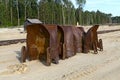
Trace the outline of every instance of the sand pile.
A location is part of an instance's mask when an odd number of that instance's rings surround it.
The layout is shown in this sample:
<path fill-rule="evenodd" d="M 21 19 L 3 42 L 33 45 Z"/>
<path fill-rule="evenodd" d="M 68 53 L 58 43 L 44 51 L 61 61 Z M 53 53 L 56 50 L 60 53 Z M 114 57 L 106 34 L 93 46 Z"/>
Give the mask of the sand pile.
<path fill-rule="evenodd" d="M 0 73 L 0 75 L 15 74 L 20 74 L 25 73 L 28 69 L 28 68 L 26 64 L 13 64 L 15 65 L 11 65 L 6 68 L 8 69 Z"/>

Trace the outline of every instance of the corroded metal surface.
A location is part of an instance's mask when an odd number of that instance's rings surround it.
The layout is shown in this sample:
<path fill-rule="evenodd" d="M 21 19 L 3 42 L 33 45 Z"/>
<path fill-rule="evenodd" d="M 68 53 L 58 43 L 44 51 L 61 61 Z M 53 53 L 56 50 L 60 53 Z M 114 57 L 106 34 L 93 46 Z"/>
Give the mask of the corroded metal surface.
<path fill-rule="evenodd" d="M 48 49 L 50 45 L 50 35 L 48 31 L 44 25 L 40 24 L 31 24 L 33 25 L 28 25 L 27 28 L 27 35 L 26 46 L 27 52 L 26 53 L 26 57 L 24 58 L 28 58 L 30 61 L 33 60 L 39 59 L 40 60 L 45 60 L 46 62 L 49 60 L 46 60 L 51 58 L 47 58 L 47 49 L 48 51 L 47 47 Z M 50 63 L 46 63 L 49 64 L 50 66 Z"/>
<path fill-rule="evenodd" d="M 72 27 L 73 26 L 58 26 L 59 38 L 59 44 L 61 44 L 61 50 L 62 58 L 64 59 L 72 56 L 76 54 L 75 51 L 75 45 L 74 47 L 75 43 L 74 38 Z"/>
<path fill-rule="evenodd" d="M 48 66 L 53 62 L 57 64 L 59 61 L 59 59 L 63 59 L 68 58 L 74 56 L 77 52 L 81 53 L 79 52 L 87 53 L 91 50 L 93 50 L 95 54 L 96 53 L 98 52 L 98 47 L 101 52 L 103 50 L 103 46 L 102 39 L 100 39 L 98 40 L 97 28 L 98 30 L 99 25 L 95 25 L 92 27 L 86 32 L 85 32 L 83 27 L 65 26 L 54 25 L 40 24 L 34 24 L 27 26 L 27 39 L 26 41 L 27 45 L 22 47 L 21 51 L 22 55 L 21 58 L 21 62 L 25 62 L 26 59 L 33 60 L 39 59 L 40 60 L 44 60 Z"/>
<path fill-rule="evenodd" d="M 101 38 L 99 43 L 98 38 L 97 30 L 99 27 L 99 25 L 95 25 L 89 29 L 84 35 L 83 42 L 84 42 L 83 47 L 83 51 L 84 53 L 88 53 L 90 49 L 91 50 L 94 50 L 94 53 L 98 53 L 97 48 L 101 48 L 102 43 L 102 39 Z M 99 45 L 100 45 L 100 46 L 99 47 Z M 103 48 L 103 47 L 102 46 L 102 48 Z"/>
<path fill-rule="evenodd" d="M 81 53 L 82 51 L 82 45 L 83 47 L 82 43 L 83 33 L 83 31 L 77 27 L 72 27 L 73 32 L 74 36 L 75 49 L 76 54 L 77 53 Z"/>
<path fill-rule="evenodd" d="M 57 35 L 58 37 L 57 29 L 57 25 L 44 25 L 47 29 L 50 35 L 50 40 L 49 38 L 50 41 L 49 46 L 50 44 L 49 48 L 50 46 L 50 53 L 52 62 L 56 63 L 57 65 L 59 58 L 59 47 L 58 40 Z"/>
<path fill-rule="evenodd" d="M 26 48 L 27 50 L 25 54 L 26 57 L 23 58 L 21 62 L 24 62 L 25 61 L 24 58 L 28 58 L 31 62 L 31 60 L 35 60 L 37 59 L 46 61 L 46 65 L 50 65 L 52 63 L 50 62 L 58 63 L 59 57 L 59 52 L 58 54 L 59 46 L 57 42 L 58 41 L 57 38 L 57 29 L 56 25 L 47 25 L 37 24 L 33 24 L 28 26 L 27 27 L 27 40 L 26 44 L 27 42 Z M 22 52 L 23 56 L 22 54 L 21 59 L 24 55 L 24 50 Z M 22 48 L 24 49 L 24 47 Z"/>

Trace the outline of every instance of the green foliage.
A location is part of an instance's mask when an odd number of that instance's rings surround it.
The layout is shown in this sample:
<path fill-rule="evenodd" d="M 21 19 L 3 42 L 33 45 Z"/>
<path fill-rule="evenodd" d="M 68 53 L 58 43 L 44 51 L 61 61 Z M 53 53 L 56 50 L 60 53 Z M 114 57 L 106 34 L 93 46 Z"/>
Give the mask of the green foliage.
<path fill-rule="evenodd" d="M 120 16 L 115 16 L 117 17 L 112 17 L 112 23 L 119 23 L 120 25 Z"/>
<path fill-rule="evenodd" d="M 72 0 L 40 0 L 38 3 L 38 0 L 0 0 L 0 27 L 5 26 L 7 27 L 12 26 L 16 26 L 23 25 L 26 18 L 36 18 L 42 21 L 43 23 L 48 24 L 52 24 L 69 25 L 76 25 L 76 24 L 78 21 L 80 25 L 84 25 L 101 24 L 105 24 L 110 22 L 111 16 L 111 15 L 103 13 L 99 11 L 95 12 L 93 11 L 91 12 L 87 11 L 83 11 L 83 8 L 86 2 L 86 0 L 76 0 L 77 6 L 78 4 L 78 8 L 75 8 L 71 1 Z"/>

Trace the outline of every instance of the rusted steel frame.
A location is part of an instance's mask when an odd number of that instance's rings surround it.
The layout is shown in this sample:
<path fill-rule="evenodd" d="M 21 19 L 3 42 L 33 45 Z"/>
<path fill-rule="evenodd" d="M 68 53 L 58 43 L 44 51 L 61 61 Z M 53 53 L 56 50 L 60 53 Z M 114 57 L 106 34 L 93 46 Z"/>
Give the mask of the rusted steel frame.
<path fill-rule="evenodd" d="M 28 58 L 30 61 L 33 60 L 40 59 L 41 61 L 42 58 L 46 59 L 46 64 L 49 64 L 47 59 L 50 59 L 46 57 L 50 57 L 46 55 L 50 53 L 46 53 L 48 52 L 49 45 L 50 41 L 49 43 L 49 38 L 50 36 L 48 30 L 43 26 L 45 25 L 39 24 L 33 24 L 28 26 L 27 27 L 27 34 L 26 49 L 26 54 L 24 52 L 24 46 L 22 50 L 23 53 L 20 54 L 23 54 L 21 57 L 23 62 Z M 24 58 L 24 53 L 25 55 L 25 56 Z"/>
<path fill-rule="evenodd" d="M 90 49 L 91 50 L 94 50 L 94 53 L 97 53 L 98 47 L 101 52 L 103 50 L 103 46 L 102 39 L 101 40 L 100 38 L 98 42 L 98 34 L 99 32 L 101 34 L 106 32 L 107 34 L 107 31 L 103 32 L 105 31 L 99 31 L 101 32 L 98 31 L 97 33 L 98 26 L 100 25 L 94 25 L 94 26 L 90 28 L 87 32 L 85 32 L 83 27 L 77 27 L 82 31 L 83 35 L 83 36 L 82 40 L 83 38 L 82 42 L 83 46 L 82 45 L 83 49 L 82 47 L 83 53 L 88 53 Z M 108 32 L 110 32 L 109 30 Z"/>
<path fill-rule="evenodd" d="M 22 63 L 26 61 L 26 59 L 27 51 L 25 46 L 22 46 L 21 51 L 21 60 L 20 60 Z"/>
<path fill-rule="evenodd" d="M 74 39 L 75 44 L 74 42 L 75 46 L 74 44 L 75 48 L 75 53 L 79 53 L 82 52 L 82 41 L 83 35 L 82 30 L 81 30 L 77 27 L 72 27 L 73 32 L 74 36 L 75 41 Z"/>
<path fill-rule="evenodd" d="M 67 58 L 72 56 L 76 54 L 75 52 L 74 45 L 74 37 L 72 29 L 72 26 L 58 26 L 58 32 L 62 32 L 58 34 L 62 34 L 62 37 L 61 35 L 60 39 L 63 38 L 63 40 L 62 41 L 58 40 L 61 41 L 57 43 L 61 44 L 60 43 L 62 44 L 61 49 L 62 47 L 62 52 L 61 50 L 60 55 L 62 55 L 62 58 Z"/>
<path fill-rule="evenodd" d="M 94 53 L 98 53 L 97 49 L 99 45 L 98 37 L 97 30 L 99 27 L 99 25 L 94 25 L 93 28 L 92 33 L 93 31 L 93 45 L 96 47 L 93 47 Z"/>
<path fill-rule="evenodd" d="M 83 27 L 78 27 L 77 26 L 78 30 L 79 28 L 82 34 L 82 53 L 87 53 L 88 51 L 86 50 L 88 50 L 86 46 L 85 48 L 86 45 L 85 44 L 86 40 L 85 42 L 86 38 L 85 40 L 86 33 Z"/>
<path fill-rule="evenodd" d="M 94 50 L 94 53 L 97 53 L 97 48 L 99 44 L 98 41 L 97 28 L 98 30 L 99 25 L 94 25 L 94 26 L 90 28 L 87 32 L 87 33 L 84 34 L 83 43 L 83 48 L 84 52 L 83 50 L 84 53 L 88 53 L 90 49 L 91 50 Z"/>
<path fill-rule="evenodd" d="M 100 51 L 103 51 L 103 44 L 102 39 L 99 39 L 99 43 L 98 48 L 99 46 Z"/>
<path fill-rule="evenodd" d="M 54 24 L 48 25 L 49 24 L 45 25 L 44 25 L 47 29 L 50 35 L 50 51 L 51 61 L 57 64 L 58 62 L 59 64 L 59 50 L 58 37 L 57 39 L 58 34 L 57 29 L 57 25 L 52 25 Z"/>

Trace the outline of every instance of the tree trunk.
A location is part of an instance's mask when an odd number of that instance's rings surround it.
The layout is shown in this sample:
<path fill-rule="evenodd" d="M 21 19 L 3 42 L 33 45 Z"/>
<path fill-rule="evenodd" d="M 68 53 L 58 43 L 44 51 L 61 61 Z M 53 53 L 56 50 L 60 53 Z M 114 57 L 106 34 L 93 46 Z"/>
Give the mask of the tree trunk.
<path fill-rule="evenodd" d="M 25 6 L 25 21 L 26 19 L 26 7 L 28 6 Z"/>
<path fill-rule="evenodd" d="M 17 1 L 17 7 L 16 5 L 17 10 L 18 22 L 18 27 L 20 25 L 20 21 L 19 14 L 19 9 L 18 5 L 19 7 L 18 0 Z"/>
<path fill-rule="evenodd" d="M 62 13 L 63 21 L 63 25 L 65 25 L 65 18 L 63 6 L 62 4 Z"/>
<path fill-rule="evenodd" d="M 11 25 L 13 25 L 13 12 L 12 7 L 10 8 L 11 14 Z"/>
<path fill-rule="evenodd" d="M 39 10 L 39 6 L 37 8 L 38 14 L 38 18 L 39 20 L 39 15 L 40 11 Z"/>

